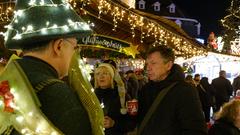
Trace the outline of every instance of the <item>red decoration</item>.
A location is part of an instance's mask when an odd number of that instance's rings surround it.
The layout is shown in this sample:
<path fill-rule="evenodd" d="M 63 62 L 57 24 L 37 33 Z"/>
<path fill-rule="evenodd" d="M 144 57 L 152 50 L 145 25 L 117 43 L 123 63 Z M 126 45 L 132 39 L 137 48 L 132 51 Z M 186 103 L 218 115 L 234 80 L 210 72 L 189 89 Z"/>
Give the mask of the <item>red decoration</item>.
<path fill-rule="evenodd" d="M 212 31 L 209 35 L 208 40 L 208 42 L 211 46 L 211 48 L 216 49 L 218 48 L 218 45 L 216 41 L 215 35 Z"/>
<path fill-rule="evenodd" d="M 4 80 L 6 81 L 2 81 L 0 84 L 0 96 L 2 96 L 4 100 L 4 106 L 5 104 L 4 109 L 4 111 L 9 112 L 14 112 L 14 110 L 11 106 L 10 103 L 14 102 L 13 101 L 14 96 L 10 91 L 10 89 L 8 81 Z"/>
<path fill-rule="evenodd" d="M 212 125 L 212 123 L 211 122 L 207 122 L 207 128 L 210 129 Z"/>

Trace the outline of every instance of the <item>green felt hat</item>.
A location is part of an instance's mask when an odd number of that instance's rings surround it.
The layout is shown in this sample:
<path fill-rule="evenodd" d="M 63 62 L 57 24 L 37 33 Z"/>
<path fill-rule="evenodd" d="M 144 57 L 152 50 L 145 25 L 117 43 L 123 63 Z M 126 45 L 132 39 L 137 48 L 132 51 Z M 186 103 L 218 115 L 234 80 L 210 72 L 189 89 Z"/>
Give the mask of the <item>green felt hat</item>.
<path fill-rule="evenodd" d="M 88 24 L 84 22 L 67 1 L 63 0 L 17 0 L 15 8 L 14 17 L 11 23 L 7 26 L 8 30 L 5 34 L 5 44 L 6 48 L 11 49 L 16 49 L 27 48 L 27 46 L 33 45 L 39 42 L 49 41 L 50 40 L 63 37 L 75 37 L 79 38 L 89 36 L 92 32 Z"/>

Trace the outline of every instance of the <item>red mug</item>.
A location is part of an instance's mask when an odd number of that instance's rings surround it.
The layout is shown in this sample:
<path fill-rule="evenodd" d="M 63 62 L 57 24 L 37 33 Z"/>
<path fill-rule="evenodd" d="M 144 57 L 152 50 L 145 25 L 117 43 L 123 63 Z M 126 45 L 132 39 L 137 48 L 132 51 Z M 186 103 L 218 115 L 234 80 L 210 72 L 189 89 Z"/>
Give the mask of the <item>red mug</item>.
<path fill-rule="evenodd" d="M 137 115 L 138 109 L 138 101 L 136 99 L 132 99 L 134 100 L 127 101 L 127 110 L 129 115 L 133 116 Z"/>

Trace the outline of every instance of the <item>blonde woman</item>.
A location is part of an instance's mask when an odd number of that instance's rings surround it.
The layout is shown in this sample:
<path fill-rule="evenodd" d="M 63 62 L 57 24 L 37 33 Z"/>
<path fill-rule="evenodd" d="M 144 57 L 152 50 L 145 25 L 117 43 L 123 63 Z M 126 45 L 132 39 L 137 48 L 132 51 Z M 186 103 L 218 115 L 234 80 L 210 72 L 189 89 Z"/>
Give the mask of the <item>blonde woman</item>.
<path fill-rule="evenodd" d="M 224 104 L 222 108 L 216 115 L 216 120 L 214 124 L 210 129 L 209 131 L 209 135 L 240 135 L 240 100 L 238 99 L 234 99 L 229 102 Z"/>
<path fill-rule="evenodd" d="M 104 117 L 104 121 L 105 135 L 123 135 L 134 128 L 134 124 L 131 119 L 127 112 L 125 105 L 125 90 L 123 82 L 120 76 L 116 70 L 111 64 L 105 63 L 101 63 L 95 70 L 94 76 L 95 82 L 95 92 L 98 98 L 101 103 L 105 116 Z"/>

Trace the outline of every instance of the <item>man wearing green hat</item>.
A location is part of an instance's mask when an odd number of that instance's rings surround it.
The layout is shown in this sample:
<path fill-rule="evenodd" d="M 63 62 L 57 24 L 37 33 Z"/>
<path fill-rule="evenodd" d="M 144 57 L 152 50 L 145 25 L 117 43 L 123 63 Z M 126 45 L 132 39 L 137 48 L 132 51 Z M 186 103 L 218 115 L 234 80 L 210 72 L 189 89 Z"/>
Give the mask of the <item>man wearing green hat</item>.
<path fill-rule="evenodd" d="M 78 97 L 75 91 L 60 79 L 67 75 L 72 57 L 77 47 L 77 38 L 90 35 L 91 34 L 91 30 L 87 24 L 83 22 L 81 18 L 76 14 L 70 5 L 62 0 L 17 0 L 15 10 L 14 18 L 7 28 L 8 29 L 5 35 L 5 46 L 9 49 L 21 49 L 23 52 L 23 58 L 15 60 L 13 60 L 12 73 L 18 70 L 16 73 L 23 73 L 19 77 L 27 78 L 25 82 L 29 81 L 39 102 L 40 114 L 41 118 L 45 119 L 52 130 L 44 134 L 55 134 L 78 135 L 89 135 L 93 134 L 89 112 Z M 38 134 L 43 134 L 44 130 L 48 131 L 41 122 L 38 117 L 34 119 L 33 128 L 28 120 L 29 119 L 34 116 L 32 112 L 24 113 L 20 116 L 16 116 L 16 121 L 13 125 L 15 129 L 11 134 L 25 134 L 29 133 Z M 12 86 L 16 86 L 16 90 L 25 91 L 19 87 L 22 84 L 17 84 L 22 81 L 10 78 L 16 78 L 17 74 L 13 75 L 11 72 L 0 77 L 0 81 L 6 78 L 9 82 L 9 86 L 14 96 L 13 100 L 18 104 L 18 99 L 12 90 Z M 16 112 L 21 112 L 21 108 L 13 107 Z M 25 127 L 20 124 L 22 121 L 26 123 Z M 7 68 L 11 68 L 11 63 Z M 21 125 L 15 127 L 14 125 Z M 100 134 L 103 131 L 99 131 Z"/>

